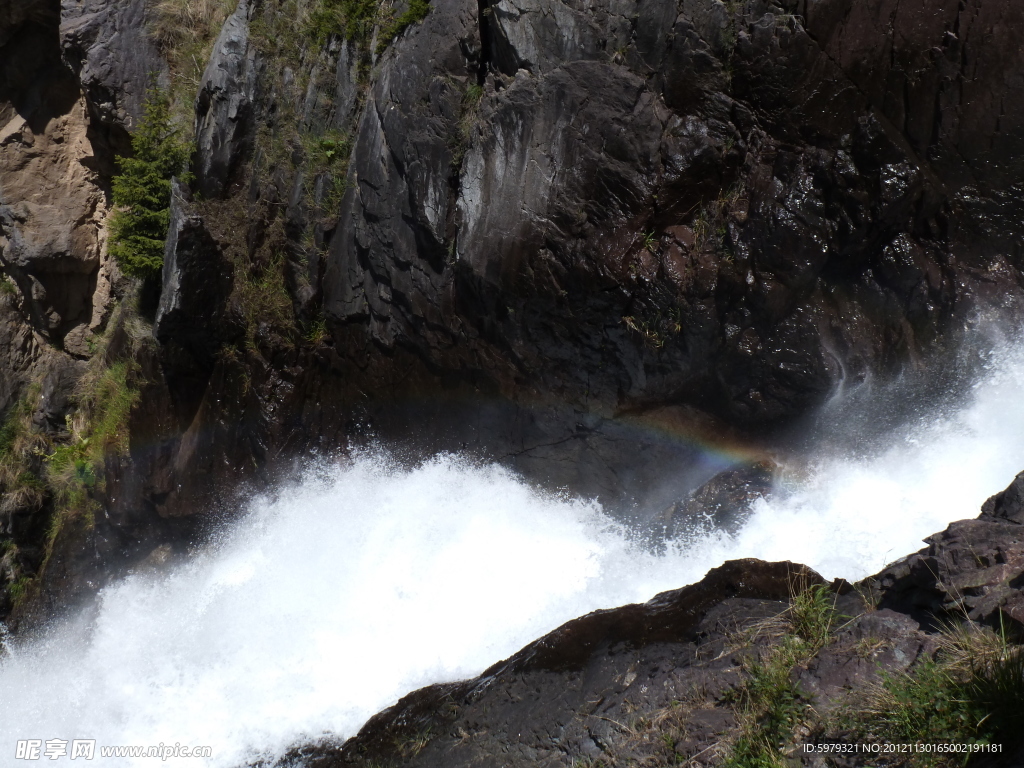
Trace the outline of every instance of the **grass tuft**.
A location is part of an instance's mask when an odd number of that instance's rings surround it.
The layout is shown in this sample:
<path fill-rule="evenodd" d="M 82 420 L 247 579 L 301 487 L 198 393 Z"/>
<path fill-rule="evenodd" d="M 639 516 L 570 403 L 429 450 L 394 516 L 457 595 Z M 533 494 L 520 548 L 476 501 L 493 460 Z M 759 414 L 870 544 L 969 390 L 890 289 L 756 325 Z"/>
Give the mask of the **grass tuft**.
<path fill-rule="evenodd" d="M 797 635 L 784 635 L 780 642 L 771 647 L 765 655 L 747 663 L 749 679 L 732 697 L 740 713 L 741 730 L 724 765 L 730 768 L 773 768 L 784 765 L 782 750 L 791 738 L 793 731 L 803 720 L 807 708 L 801 697 L 801 693 L 791 676 L 794 666 L 808 656 L 810 646 Z"/>
<path fill-rule="evenodd" d="M 825 584 L 818 584 L 800 591 L 792 600 L 789 612 L 789 619 L 792 631 L 797 636 L 804 640 L 815 652 L 826 645 L 830 641 L 838 616 L 835 607 L 836 594 Z"/>
<path fill-rule="evenodd" d="M 830 642 L 839 617 L 835 609 L 835 597 L 827 584 L 804 586 L 795 584 L 790 604 L 784 613 L 755 627 L 751 638 L 769 639 L 770 645 L 764 653 L 744 664 L 749 675 L 746 682 L 731 695 L 741 724 L 740 731 L 724 764 L 729 768 L 779 768 L 786 765 L 786 750 L 793 740 L 794 732 L 812 719 L 813 713 L 793 677 L 794 668 L 805 663 Z"/>
<path fill-rule="evenodd" d="M 935 656 L 921 661 L 906 672 L 883 676 L 882 682 L 869 690 L 860 706 L 846 712 L 846 725 L 862 739 L 876 742 L 985 744 L 1002 744 L 1003 751 L 1011 751 L 1024 743 L 1024 648 L 1007 642 L 1005 635 L 971 623 L 942 630 Z M 914 764 L 931 767 L 964 765 L 966 755 L 938 752 L 916 755 Z"/>

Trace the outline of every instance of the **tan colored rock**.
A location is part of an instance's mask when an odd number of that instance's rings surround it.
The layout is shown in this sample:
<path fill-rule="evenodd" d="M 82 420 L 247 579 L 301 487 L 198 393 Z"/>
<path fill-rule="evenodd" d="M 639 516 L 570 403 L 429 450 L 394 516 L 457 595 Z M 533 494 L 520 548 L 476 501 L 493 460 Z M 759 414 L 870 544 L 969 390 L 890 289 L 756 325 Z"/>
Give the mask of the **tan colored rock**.
<path fill-rule="evenodd" d="M 79 98 L 64 115 L 49 117 L 14 115 L 0 131 L 0 262 L 21 289 L 32 324 L 59 343 L 78 325 L 93 330 L 103 324 L 111 299 L 112 272 L 109 266 L 100 269 L 105 260 L 105 224 L 107 205 L 96 174 L 90 166 L 96 158 L 88 134 L 88 119 L 84 99 Z"/>

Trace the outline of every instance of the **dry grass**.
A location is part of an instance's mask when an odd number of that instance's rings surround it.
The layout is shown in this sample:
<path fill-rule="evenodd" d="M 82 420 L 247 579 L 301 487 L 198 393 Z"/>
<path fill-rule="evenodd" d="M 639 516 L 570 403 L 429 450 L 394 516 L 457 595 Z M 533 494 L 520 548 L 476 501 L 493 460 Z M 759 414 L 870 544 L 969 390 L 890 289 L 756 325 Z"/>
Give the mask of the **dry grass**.
<path fill-rule="evenodd" d="M 228 0 L 162 0 L 153 7 L 153 15 L 150 28 L 153 39 L 164 53 L 172 55 L 193 44 L 196 39 L 208 40 L 218 33 L 231 10 Z"/>
<path fill-rule="evenodd" d="M 988 668 L 1003 661 L 1012 650 L 1006 639 L 991 629 L 971 622 L 961 624 L 945 626 L 938 636 L 938 653 L 942 659 L 943 667 L 952 674 L 968 674 L 979 668 Z"/>
<path fill-rule="evenodd" d="M 3 527 L 3 519 L 19 509 L 39 510 L 45 499 L 45 487 L 31 470 L 32 461 L 47 446 L 46 438 L 33 428 L 31 403 L 35 401 L 40 388 L 32 386 L 19 403 L 12 408 L 0 430 L 0 531 Z"/>
<path fill-rule="evenodd" d="M 149 22 L 150 35 L 169 63 L 172 77 L 172 111 L 182 125 L 191 125 L 191 105 L 216 38 L 224 22 L 234 9 L 235 3 L 230 0 L 162 0 L 153 7 Z"/>
<path fill-rule="evenodd" d="M 934 656 L 921 659 L 906 671 L 883 675 L 881 682 L 867 686 L 844 704 L 841 722 L 843 727 L 864 741 L 912 743 L 1002 744 L 1004 751 L 1011 751 L 1021 743 L 1024 730 L 1024 650 L 1006 639 L 1005 635 L 970 622 L 944 627 L 937 638 L 937 648 Z M 935 753 L 914 756 L 909 765 L 950 767 L 963 764 L 964 755 Z"/>

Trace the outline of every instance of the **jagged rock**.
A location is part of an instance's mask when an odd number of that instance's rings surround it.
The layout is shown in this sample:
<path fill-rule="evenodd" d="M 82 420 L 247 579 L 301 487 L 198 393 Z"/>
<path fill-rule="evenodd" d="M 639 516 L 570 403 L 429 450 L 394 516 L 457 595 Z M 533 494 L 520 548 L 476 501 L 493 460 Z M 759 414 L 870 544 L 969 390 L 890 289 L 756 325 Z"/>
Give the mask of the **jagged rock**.
<path fill-rule="evenodd" d="M 982 506 L 982 519 L 989 518 L 995 520 L 1024 524 L 1024 472 L 1017 475 L 1013 482 L 1003 491 L 989 498 Z"/>
<path fill-rule="evenodd" d="M 545 0 L 490 3 L 477 28 L 471 3 L 444 0 L 384 56 L 355 135 L 349 186 L 323 275 L 324 306 L 340 348 L 355 356 L 370 343 L 394 353 L 408 348 L 428 366 L 515 400 L 526 385 L 601 414 L 687 403 L 749 428 L 788 424 L 820 403 L 837 381 L 893 371 L 907 355 L 925 354 L 979 296 L 1021 292 L 1020 279 L 1006 264 L 1022 240 L 1018 225 L 1009 223 L 979 245 L 974 224 L 1010 215 L 1022 148 L 1006 146 L 999 158 L 950 122 L 933 131 L 930 105 L 957 98 L 956 52 L 972 48 L 987 19 L 1009 8 L 1005 0 L 978 0 L 961 9 L 926 7 L 892 16 L 904 34 L 889 35 L 881 9 L 861 25 L 862 12 L 840 2 L 771 4 L 755 0 L 734 4 L 656 0 L 626 7 L 610 0 L 584 9 Z M 1019 74 L 1024 67 L 1018 48 L 1004 39 L 980 56 L 986 83 L 969 86 L 987 103 L 1008 94 L 995 60 Z M 892 46 L 892 60 L 937 73 L 913 83 L 913 104 L 905 106 L 897 70 L 883 76 L 864 56 Z M 994 136 L 995 126 L 971 109 L 978 130 Z M 949 42 L 945 28 L 961 23 L 964 42 Z M 996 291 L 985 271 L 1009 278 Z M 962 144 L 973 149 L 956 162 Z M 479 106 L 470 97 L 482 85 Z"/>
<path fill-rule="evenodd" d="M 925 626 L 934 626 L 939 622 L 965 618 L 997 627 L 1015 626 L 1018 631 L 1024 630 L 1024 529 L 1013 517 L 1018 514 L 1017 505 L 1023 472 L 1007 489 L 986 501 L 979 519 L 954 522 L 947 529 L 926 539 L 929 547 L 899 561 L 865 582 L 873 593 L 880 596 L 880 606 L 892 608 L 911 616 Z"/>
<path fill-rule="evenodd" d="M 167 65 L 157 49 L 147 24 L 147 8 L 145 0 L 132 0 L 122 3 L 109 3 L 102 0 L 85 0 L 85 2 L 63 2 L 61 8 L 60 41 L 64 60 L 77 75 L 92 113 L 99 122 L 120 129 L 116 134 L 119 154 L 126 154 L 130 148 L 126 132 L 141 116 L 146 90 L 154 82 L 167 86 Z"/>
<path fill-rule="evenodd" d="M 187 187 L 175 180 L 172 185 L 168 233 L 165 246 L 160 299 L 153 325 L 154 337 L 164 345 L 175 343 L 185 347 L 209 367 L 219 347 L 217 323 L 231 289 L 232 269 L 222 255 L 219 246 L 206 229 L 202 218 L 191 205 Z"/>
<path fill-rule="evenodd" d="M 247 0 L 240 0 L 239 5 L 223 25 L 203 75 L 195 106 L 196 114 L 195 132 L 197 149 L 193 169 L 196 176 L 196 185 L 205 197 L 212 199 L 223 194 L 249 152 L 256 129 L 254 105 L 262 66 L 256 49 L 249 45 L 249 22 L 255 6 Z"/>
<path fill-rule="evenodd" d="M 225 342 L 237 334 L 236 324 L 227 313 L 227 299 L 232 289 L 232 267 L 222 254 L 219 246 L 206 229 L 202 218 L 191 205 L 187 188 L 175 180 L 172 187 L 169 229 L 165 246 L 161 294 L 153 326 L 153 336 L 161 343 L 165 377 L 179 403 L 179 416 L 184 426 L 190 423 L 210 377 L 218 351 Z"/>
<path fill-rule="evenodd" d="M 340 43 L 336 67 L 336 89 L 333 100 L 334 110 L 331 119 L 332 127 L 338 130 L 346 130 L 352 120 L 353 112 L 357 105 L 359 95 L 358 80 L 358 64 L 353 44 L 346 40 Z"/>

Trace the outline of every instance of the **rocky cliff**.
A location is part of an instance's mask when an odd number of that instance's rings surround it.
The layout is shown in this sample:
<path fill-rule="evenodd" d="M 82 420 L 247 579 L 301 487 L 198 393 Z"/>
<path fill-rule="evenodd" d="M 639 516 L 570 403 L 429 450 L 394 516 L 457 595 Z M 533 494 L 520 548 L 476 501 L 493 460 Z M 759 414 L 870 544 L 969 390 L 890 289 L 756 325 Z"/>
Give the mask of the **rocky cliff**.
<path fill-rule="evenodd" d="M 268 478 L 310 450 L 332 451 L 372 437 L 400 443 L 409 455 L 451 447 L 504 461 L 535 480 L 599 496 L 615 506 L 662 510 L 718 468 L 702 465 L 689 442 L 652 439 L 650 429 L 772 448 L 836 388 L 914 368 L 937 370 L 962 331 L 988 312 L 1014 316 L 1021 287 L 1022 112 L 1016 99 L 1024 58 L 1013 36 L 1024 12 L 1010 0 L 892 2 L 713 0 L 576 3 L 437 0 L 430 5 L 246 0 L 237 4 L 4 2 L 0 52 L 0 261 L 3 271 L 0 400 L 10 435 L 4 484 L 5 582 L 33 588 L 42 614 L 144 556 L 185 549 L 196 533 L 195 513 L 211 511 L 243 483 Z M 177 187 L 161 285 L 132 285 L 105 255 L 109 185 L 150 82 L 170 91 L 175 112 L 195 137 L 192 188 Z M 97 432 L 110 414 L 120 414 L 117 429 Z"/>
<path fill-rule="evenodd" d="M 1019 727 L 1022 646 L 1016 645 L 1024 628 L 1024 472 L 1007 490 L 987 501 L 979 518 L 957 522 L 927 540 L 927 547 L 853 586 L 840 579 L 830 586 L 803 565 L 746 560 L 727 562 L 694 585 L 658 595 L 648 603 L 593 613 L 562 626 L 471 681 L 422 688 L 370 720 L 356 736 L 340 745 L 325 741 L 297 747 L 275 766 L 526 766 L 760 766 L 965 765 L 964 755 L 920 755 L 882 752 L 885 744 L 959 742 L 1001 744 L 1000 753 L 977 752 L 969 765 L 1020 766 L 1024 753 Z M 1003 693 L 975 692 L 980 710 L 944 710 L 943 697 L 971 696 L 950 683 L 960 675 L 984 679 L 993 661 L 1009 667 Z M 845 745 L 879 744 L 879 752 L 810 752 Z M 981 718 L 998 725 L 985 731 Z"/>

